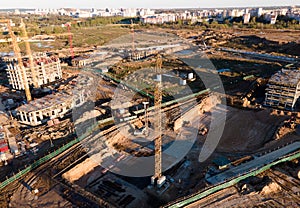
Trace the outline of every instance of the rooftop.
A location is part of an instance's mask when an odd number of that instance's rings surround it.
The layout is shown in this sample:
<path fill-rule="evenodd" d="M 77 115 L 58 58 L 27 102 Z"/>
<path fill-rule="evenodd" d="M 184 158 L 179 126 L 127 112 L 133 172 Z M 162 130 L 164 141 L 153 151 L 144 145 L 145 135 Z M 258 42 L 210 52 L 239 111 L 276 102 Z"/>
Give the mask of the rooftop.
<path fill-rule="evenodd" d="M 300 81 L 300 71 L 298 70 L 280 69 L 282 70 L 278 72 L 271 77 L 269 81 L 270 84 L 284 85 L 287 86 L 297 86 Z"/>
<path fill-rule="evenodd" d="M 68 101 L 72 102 L 72 95 L 65 93 L 58 93 L 54 94 L 48 95 L 42 98 L 34 100 L 29 103 L 25 105 L 23 105 L 18 108 L 17 107 L 17 111 L 27 112 L 27 113 L 41 110 L 55 107 L 57 105 L 64 103 Z"/>
<path fill-rule="evenodd" d="M 75 97 L 82 93 L 85 93 L 90 90 L 90 86 L 93 86 L 93 77 L 85 76 L 83 75 L 78 78 L 75 86 L 69 86 L 70 88 L 63 92 L 59 92 L 55 94 L 51 94 L 46 96 L 42 98 L 36 99 L 25 105 L 20 106 L 15 110 L 28 113 L 30 112 L 48 109 L 67 102 L 72 102 L 74 99 L 74 95 Z"/>

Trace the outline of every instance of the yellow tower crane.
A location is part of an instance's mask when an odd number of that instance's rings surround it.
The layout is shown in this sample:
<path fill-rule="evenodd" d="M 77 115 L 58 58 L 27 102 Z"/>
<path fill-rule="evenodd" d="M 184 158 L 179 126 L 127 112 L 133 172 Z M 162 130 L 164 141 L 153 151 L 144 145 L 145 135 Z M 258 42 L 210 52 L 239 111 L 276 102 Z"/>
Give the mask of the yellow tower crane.
<path fill-rule="evenodd" d="M 23 81 L 25 93 L 26 95 L 27 100 L 29 103 L 32 99 L 29 86 L 25 67 L 24 67 L 20 49 L 17 40 L 17 38 L 14 33 L 11 26 L 11 20 L 7 19 L 2 19 L 1 21 L 0 19 L 0 23 L 5 23 L 7 26 L 8 31 L 10 36 L 12 40 L 13 52 L 14 50 L 15 55 L 17 58 L 19 70 L 21 70 L 22 81 Z"/>
<path fill-rule="evenodd" d="M 30 69 L 31 71 L 32 79 L 34 87 L 37 88 L 39 87 L 38 83 L 38 79 L 36 73 L 34 65 L 34 62 L 30 46 L 28 35 L 26 29 L 26 27 L 23 21 L 23 19 L 21 19 L 21 25 L 20 25 L 22 29 L 23 35 L 24 33 L 24 37 L 26 48 L 26 52 L 29 58 Z"/>
<path fill-rule="evenodd" d="M 155 135 L 156 137 L 154 141 L 155 147 L 155 172 L 151 182 L 154 184 L 156 180 L 158 185 L 159 185 L 159 180 L 161 179 L 162 175 L 162 117 L 161 113 L 162 93 L 162 76 L 161 78 L 162 59 L 161 55 L 157 55 L 156 67 L 156 71 L 158 75 L 158 82 L 156 85 L 154 95 L 155 115 L 155 120 L 154 125 Z"/>

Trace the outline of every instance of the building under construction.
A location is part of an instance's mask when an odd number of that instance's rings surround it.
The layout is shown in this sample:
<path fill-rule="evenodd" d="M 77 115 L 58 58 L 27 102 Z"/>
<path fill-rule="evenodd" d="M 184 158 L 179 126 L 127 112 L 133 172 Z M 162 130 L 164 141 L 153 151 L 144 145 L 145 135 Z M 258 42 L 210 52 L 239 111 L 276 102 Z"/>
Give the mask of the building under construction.
<path fill-rule="evenodd" d="M 282 69 L 282 70 L 273 75 L 270 79 L 266 91 L 266 96 L 264 104 L 265 106 L 289 110 L 293 110 L 298 99 L 300 95 L 300 71 L 298 70 L 294 70 Z"/>
<path fill-rule="evenodd" d="M 23 63 L 25 70 L 25 75 L 29 86 L 39 87 L 62 78 L 62 72 L 59 58 L 55 56 L 48 56 L 44 53 L 40 53 L 33 56 L 33 66 L 30 66 L 30 62 L 29 58 L 23 58 Z M 12 58 L 6 58 L 7 67 L 7 71 L 9 83 L 14 89 L 19 90 L 24 90 L 25 88 L 23 75 L 22 71 L 19 66 L 16 59 Z"/>
<path fill-rule="evenodd" d="M 28 125 L 32 126 L 36 126 L 45 123 L 50 120 L 57 118 L 64 118 L 65 114 L 71 111 L 73 107 L 78 107 L 85 103 L 89 99 L 93 97 L 91 92 L 90 87 L 93 83 L 93 77 L 86 76 L 82 76 L 74 88 L 67 91 L 49 95 L 39 99 L 36 99 L 25 105 L 20 106 L 16 109 L 18 117 L 19 122 Z"/>
<path fill-rule="evenodd" d="M 125 57 L 129 59 L 129 60 L 136 61 L 148 58 L 149 57 L 158 53 L 158 50 L 152 50 L 148 49 L 150 50 L 137 50 L 128 52 Z"/>
<path fill-rule="evenodd" d="M 6 25 L 12 40 L 12 44 L 14 51 L 14 57 L 4 59 L 7 65 L 7 73 L 9 82 L 12 88 L 19 90 L 25 90 L 25 92 L 28 104 L 22 105 L 16 109 L 18 118 L 21 123 L 32 126 L 36 126 L 57 118 L 62 118 L 66 113 L 70 112 L 72 108 L 80 106 L 91 97 L 91 92 L 89 88 L 93 83 L 93 77 L 87 76 L 81 76 L 76 85 L 76 86 L 55 94 L 48 95 L 39 99 L 32 100 L 30 89 L 30 85 L 37 89 L 43 85 L 53 82 L 62 78 L 62 72 L 59 58 L 55 56 L 50 56 L 45 53 L 40 53 L 32 54 L 25 25 L 22 19 L 20 26 L 22 29 L 25 36 L 24 38 L 26 47 L 26 56 L 22 56 L 20 48 L 16 37 L 12 28 L 11 20 L 0 20 L 0 22 Z"/>

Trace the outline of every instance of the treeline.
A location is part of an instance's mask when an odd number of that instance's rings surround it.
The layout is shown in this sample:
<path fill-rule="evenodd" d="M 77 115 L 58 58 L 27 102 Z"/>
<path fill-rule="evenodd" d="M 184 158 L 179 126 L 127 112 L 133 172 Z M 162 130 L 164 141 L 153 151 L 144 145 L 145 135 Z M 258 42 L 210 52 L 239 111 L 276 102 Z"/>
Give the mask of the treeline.
<path fill-rule="evenodd" d="M 207 21 L 202 20 L 202 22 L 193 22 L 190 20 L 179 20 L 175 22 L 172 22 L 154 25 L 152 24 L 139 24 L 145 28 L 153 28 L 158 27 L 175 29 L 179 29 L 183 28 L 188 29 L 199 28 L 203 29 L 210 28 L 220 29 L 233 28 L 242 28 L 265 29 L 287 29 L 300 30 L 300 26 L 299 21 L 282 15 L 283 16 L 278 16 L 275 24 L 270 24 L 270 22 L 266 20 L 265 15 L 258 18 L 254 17 L 251 17 L 249 23 L 245 24 L 243 22 L 243 17 L 236 17 L 229 19 L 230 18 L 218 22 L 216 18 L 212 18 Z"/>
<path fill-rule="evenodd" d="M 125 18 L 123 17 L 115 16 L 117 17 L 97 17 L 85 19 L 84 21 L 81 21 L 76 24 L 72 25 L 75 27 L 94 27 L 103 25 L 112 24 L 116 24 L 123 20 Z"/>
<path fill-rule="evenodd" d="M 46 35 L 66 33 L 68 32 L 68 28 L 62 26 L 67 23 L 71 23 L 72 30 L 75 31 L 77 29 L 89 27 L 94 27 L 111 24 L 131 24 L 131 18 L 126 18 L 118 16 L 114 17 L 104 17 L 82 18 L 74 18 L 67 16 L 61 16 L 53 15 L 43 16 L 31 15 L 27 17 L 23 17 L 24 22 L 26 26 L 28 34 L 31 37 L 37 35 L 41 35 L 45 34 Z M 20 16 L 9 17 L 18 25 L 20 22 Z M 22 31 L 16 27 L 14 27 L 14 30 L 17 31 L 18 35 L 23 36 Z M 138 23 L 138 19 L 132 18 L 134 23 Z M 2 34 L 2 37 L 4 37 L 8 34 Z"/>

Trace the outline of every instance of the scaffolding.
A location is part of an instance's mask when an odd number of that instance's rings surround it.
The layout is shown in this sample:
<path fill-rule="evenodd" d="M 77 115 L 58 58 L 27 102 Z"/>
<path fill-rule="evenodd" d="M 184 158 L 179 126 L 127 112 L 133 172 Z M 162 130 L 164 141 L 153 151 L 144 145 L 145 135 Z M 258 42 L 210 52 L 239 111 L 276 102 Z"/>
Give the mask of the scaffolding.
<path fill-rule="evenodd" d="M 266 96 L 264 104 L 266 106 L 271 107 L 288 110 L 294 110 L 295 105 L 300 95 L 300 71 L 296 70 L 292 70 L 282 69 L 282 70 L 273 75 L 270 79 L 266 91 Z"/>

